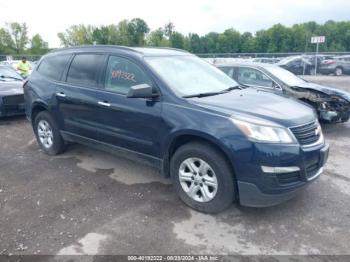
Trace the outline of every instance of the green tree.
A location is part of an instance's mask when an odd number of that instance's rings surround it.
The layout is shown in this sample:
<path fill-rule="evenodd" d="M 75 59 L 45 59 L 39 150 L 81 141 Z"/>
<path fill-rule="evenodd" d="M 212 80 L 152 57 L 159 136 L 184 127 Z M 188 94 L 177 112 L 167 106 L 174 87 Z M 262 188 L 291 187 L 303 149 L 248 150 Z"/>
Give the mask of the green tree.
<path fill-rule="evenodd" d="M 29 54 L 36 55 L 41 55 L 47 53 L 49 50 L 47 41 L 46 43 L 39 34 L 37 34 L 33 36 L 30 42 L 30 46 L 29 51 L 28 49 Z"/>
<path fill-rule="evenodd" d="M 23 23 L 22 24 L 15 22 L 11 23 L 6 23 L 5 28 L 0 29 L 0 47 L 4 50 L 9 53 L 14 53 L 19 54 L 24 53 L 26 46 L 27 45 L 29 41 L 28 36 L 28 30 L 26 25 L 27 24 Z"/>
<path fill-rule="evenodd" d="M 192 33 L 190 33 L 187 38 L 188 40 L 188 48 L 185 48 L 189 51 L 195 53 L 202 53 L 204 51 L 203 48 L 202 44 L 201 39 L 198 34 Z"/>
<path fill-rule="evenodd" d="M 255 52 L 255 44 L 253 35 L 249 32 L 246 32 L 242 34 L 240 38 L 241 48 L 240 52 L 245 53 Z"/>
<path fill-rule="evenodd" d="M 171 36 L 173 32 L 175 27 L 173 23 L 171 22 L 167 23 L 164 27 L 164 31 L 165 37 L 166 35 L 169 39 L 170 37 Z"/>
<path fill-rule="evenodd" d="M 81 24 L 79 25 L 74 25 L 69 28 L 64 32 L 62 32 L 58 33 L 58 38 L 60 39 L 61 45 L 66 46 L 71 46 L 82 45 L 93 44 L 94 42 L 93 34 L 95 30 L 95 27 L 91 25 L 85 25 Z"/>
<path fill-rule="evenodd" d="M 151 32 L 150 33 L 147 37 L 147 39 L 146 41 L 148 46 L 161 47 L 170 46 L 170 44 L 168 40 L 166 38 L 164 32 L 162 28 L 159 28 Z"/>
<path fill-rule="evenodd" d="M 169 39 L 171 47 L 182 49 L 184 49 L 185 39 L 184 37 L 181 33 L 177 32 L 173 32 L 170 37 Z"/>
<path fill-rule="evenodd" d="M 171 22 L 167 23 L 163 28 L 159 28 L 151 32 L 146 22 L 140 18 L 135 18 L 130 20 L 122 20 L 117 25 L 113 24 L 108 26 L 74 25 L 58 35 L 62 45 L 67 46 L 97 43 L 100 44 L 112 44 L 130 46 L 169 46 L 178 48 L 182 48 L 194 53 L 240 53 L 259 52 L 263 53 L 268 52 L 309 52 L 315 50 L 315 45 L 311 44 L 310 40 L 312 36 L 321 35 L 326 35 L 326 43 L 319 46 L 321 51 L 350 51 L 350 21 L 334 22 L 336 21 L 328 21 L 323 24 L 318 24 L 314 21 L 298 24 L 288 27 L 281 24 L 277 24 L 267 29 L 258 31 L 254 34 L 247 32 L 242 34 L 233 28 L 227 29 L 223 33 L 211 32 L 201 37 L 195 33 L 191 33 L 186 36 L 175 30 L 175 25 Z M 18 30 L 18 24 L 9 31 L 9 27 L 0 30 L 0 52 L 10 52 L 20 52 L 17 50 L 24 50 L 26 41 L 20 41 L 22 35 L 26 36 L 26 27 L 22 25 L 22 30 Z"/>
<path fill-rule="evenodd" d="M 139 46 L 144 46 L 146 41 L 145 40 L 145 36 L 150 30 L 146 22 L 143 20 L 139 18 L 135 18 L 131 20 L 129 24 L 131 37 L 132 37 L 132 45 Z"/>
<path fill-rule="evenodd" d="M 219 53 L 220 51 L 220 47 L 219 38 L 220 34 L 215 32 L 211 32 L 209 33 L 203 37 L 203 48 L 204 53 Z"/>
<path fill-rule="evenodd" d="M 234 53 L 239 52 L 241 48 L 240 39 L 240 33 L 237 31 L 231 28 L 224 31 L 224 33 L 220 34 L 218 38 L 219 46 L 219 52 L 226 53 Z"/>
<path fill-rule="evenodd" d="M 99 28 L 94 28 L 93 33 L 92 31 L 92 35 L 93 41 L 97 44 L 111 44 L 111 35 L 110 28 L 107 26 L 102 26 Z"/>

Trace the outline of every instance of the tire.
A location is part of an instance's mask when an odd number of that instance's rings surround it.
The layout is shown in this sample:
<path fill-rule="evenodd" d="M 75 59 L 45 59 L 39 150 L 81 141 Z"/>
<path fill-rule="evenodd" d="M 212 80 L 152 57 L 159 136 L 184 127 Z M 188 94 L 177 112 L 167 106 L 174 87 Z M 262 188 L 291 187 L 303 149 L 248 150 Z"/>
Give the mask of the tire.
<path fill-rule="evenodd" d="M 34 121 L 34 130 L 38 144 L 45 153 L 49 155 L 56 155 L 61 153 L 65 150 L 66 146 L 55 120 L 52 117 L 47 111 L 41 111 L 36 117 Z M 46 138 L 46 143 L 45 141 Z"/>
<path fill-rule="evenodd" d="M 334 72 L 335 75 L 337 76 L 341 76 L 343 73 L 343 69 L 341 67 L 337 67 Z"/>
<path fill-rule="evenodd" d="M 229 164 L 220 152 L 209 144 L 197 142 L 191 142 L 180 147 L 174 154 L 171 159 L 170 168 L 170 172 L 174 188 L 179 197 L 185 204 L 198 211 L 206 213 L 217 213 L 229 207 L 235 199 L 235 195 L 236 189 L 234 175 Z M 195 188 L 196 194 L 190 194 L 191 190 Z M 216 190 L 214 184 L 216 179 Z M 184 190 L 188 188 L 188 193 Z M 180 177 L 180 171 L 182 174 Z"/>
<path fill-rule="evenodd" d="M 344 123 L 348 121 L 349 121 L 350 117 L 350 114 L 341 118 L 341 122 Z"/>

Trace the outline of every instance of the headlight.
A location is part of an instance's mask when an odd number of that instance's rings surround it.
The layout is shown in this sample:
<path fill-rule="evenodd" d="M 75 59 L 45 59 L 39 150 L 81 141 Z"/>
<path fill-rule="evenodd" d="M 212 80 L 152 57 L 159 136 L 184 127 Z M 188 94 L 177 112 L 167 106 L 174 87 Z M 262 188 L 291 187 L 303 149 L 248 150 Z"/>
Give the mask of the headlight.
<path fill-rule="evenodd" d="M 260 142 L 281 143 L 295 143 L 294 139 L 287 128 L 275 126 L 266 126 L 252 123 L 241 120 L 231 118 L 232 122 L 250 139 Z"/>

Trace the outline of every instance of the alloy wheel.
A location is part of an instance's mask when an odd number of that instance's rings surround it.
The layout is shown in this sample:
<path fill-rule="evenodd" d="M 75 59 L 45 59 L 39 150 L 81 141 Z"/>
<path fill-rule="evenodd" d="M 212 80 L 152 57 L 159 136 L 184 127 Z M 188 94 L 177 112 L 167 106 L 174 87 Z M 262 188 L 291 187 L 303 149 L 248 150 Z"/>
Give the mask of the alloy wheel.
<path fill-rule="evenodd" d="M 53 145 L 54 141 L 53 136 L 53 132 L 51 127 L 49 123 L 45 120 L 40 120 L 37 126 L 37 133 L 41 144 L 47 149 L 48 149 Z"/>
<path fill-rule="evenodd" d="M 187 195 L 192 199 L 199 202 L 208 202 L 212 200 L 215 196 L 217 192 L 218 187 L 218 183 L 216 175 L 214 171 L 208 163 L 203 160 L 199 158 L 186 158 L 180 165 L 178 174 L 180 183 L 182 188 Z"/>

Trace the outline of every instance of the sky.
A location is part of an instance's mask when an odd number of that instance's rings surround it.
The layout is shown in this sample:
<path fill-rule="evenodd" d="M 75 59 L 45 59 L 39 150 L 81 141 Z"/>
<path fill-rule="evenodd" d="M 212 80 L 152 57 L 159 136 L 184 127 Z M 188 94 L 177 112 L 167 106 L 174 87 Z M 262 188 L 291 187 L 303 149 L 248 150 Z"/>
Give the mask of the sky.
<path fill-rule="evenodd" d="M 329 20 L 341 21 L 350 19 L 350 0 L 238 0 L 154 0 L 127 0 L 123 1 L 115 0 L 97 0 L 93 1 L 83 0 L 0 0 L 0 27 L 4 26 L 6 22 L 26 22 L 31 36 L 38 32 L 51 47 L 59 47 L 60 43 L 56 33 L 65 31 L 72 24 L 87 24 L 100 25 L 115 24 L 124 19 L 131 19 L 137 17 L 144 19 L 152 30 L 163 26 L 168 22 L 173 22 L 176 30 L 184 34 L 192 32 L 202 35 L 212 31 L 221 32 L 231 27 L 241 32 L 249 31 L 253 33 L 261 29 L 266 29 L 274 24 L 279 23 L 288 26 L 298 23 L 313 21 L 323 23 Z"/>

